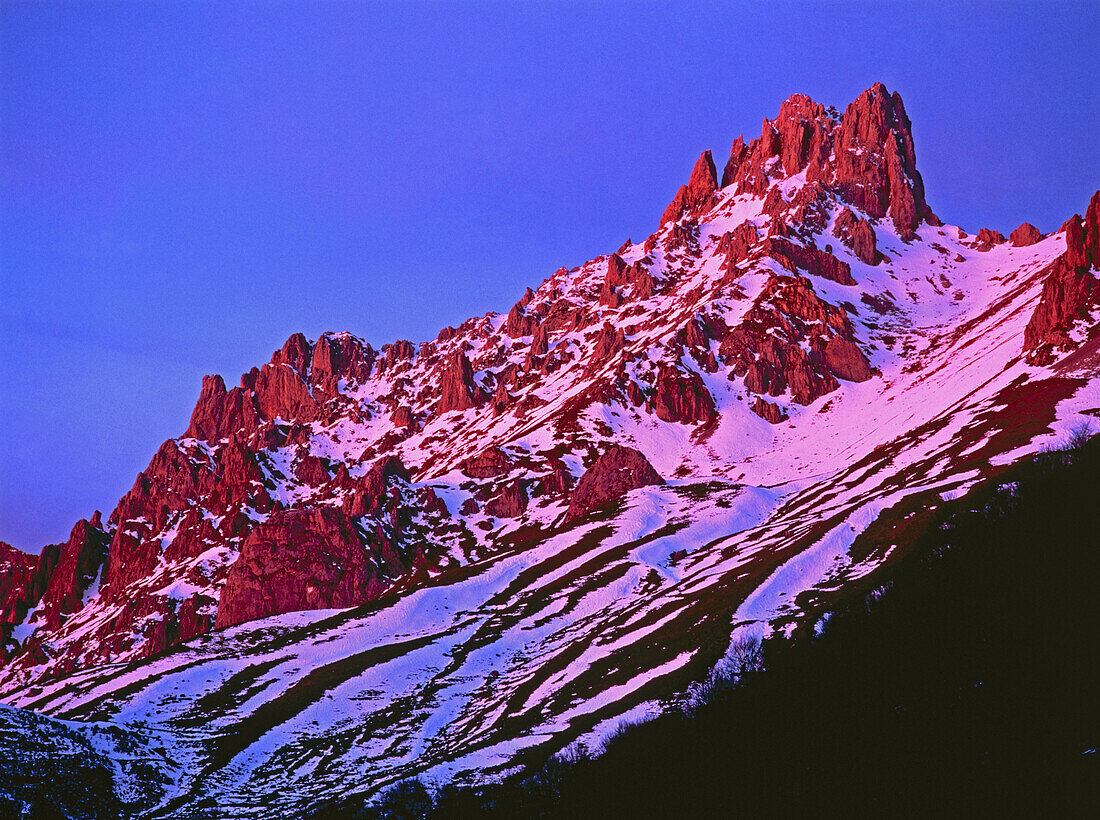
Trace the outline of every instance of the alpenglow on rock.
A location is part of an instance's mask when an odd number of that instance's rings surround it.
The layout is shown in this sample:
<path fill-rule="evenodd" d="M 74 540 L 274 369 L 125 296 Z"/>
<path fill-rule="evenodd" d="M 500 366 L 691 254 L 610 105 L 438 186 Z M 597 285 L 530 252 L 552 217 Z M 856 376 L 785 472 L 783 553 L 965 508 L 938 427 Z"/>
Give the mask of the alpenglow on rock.
<path fill-rule="evenodd" d="M 1049 236 L 1025 223 L 1010 234 L 942 225 L 927 205 L 908 117 L 899 95 L 876 83 L 839 113 L 800 94 L 790 97 L 752 140 L 735 139 L 719 183 L 710 152 L 684 156 L 687 184 L 678 190 L 653 234 L 545 278 L 430 340 L 372 346 L 348 333 L 295 334 L 230 388 L 221 376 L 205 377 L 187 428 L 159 448 L 112 513 L 77 523 L 67 544 L 46 546 L 36 557 L 0 544 L 0 700 L 151 739 L 177 775 L 161 816 L 191 805 L 262 818 L 303 815 L 316 796 L 376 791 L 412 776 L 477 778 L 506 769 L 522 754 L 544 758 L 579 740 L 594 744 L 619 722 L 671 702 L 707 676 L 741 634 L 809 629 L 837 599 L 886 579 L 921 515 L 1095 417 L 1100 378 L 1100 195 Z"/>

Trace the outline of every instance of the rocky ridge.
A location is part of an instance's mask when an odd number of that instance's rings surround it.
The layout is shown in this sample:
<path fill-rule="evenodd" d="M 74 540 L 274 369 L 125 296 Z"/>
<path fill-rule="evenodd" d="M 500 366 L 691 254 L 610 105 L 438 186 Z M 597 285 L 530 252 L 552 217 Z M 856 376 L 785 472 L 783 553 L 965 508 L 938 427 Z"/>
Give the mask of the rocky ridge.
<path fill-rule="evenodd" d="M 742 481 L 765 459 L 750 452 L 776 428 L 830 409 L 828 398 L 844 385 L 868 382 L 905 351 L 897 341 L 911 326 L 905 307 L 925 298 L 947 305 L 959 301 L 965 251 L 983 255 L 1008 246 L 1003 236 L 983 229 L 974 240 L 946 231 L 926 203 L 909 120 L 899 95 L 876 83 L 839 114 L 801 95 L 792 95 L 752 141 L 735 140 L 720 181 L 710 151 L 704 152 L 649 238 L 570 270 L 560 269 L 503 314 L 473 318 L 421 344 L 400 340 L 377 350 L 349 333 L 328 333 L 313 341 L 297 334 L 229 389 L 220 375 L 206 377 L 185 435 L 164 443 L 107 520 L 80 521 L 66 545 L 46 548 L 36 560 L 10 549 L 0 556 L 0 617 L 8 683 L 62 675 L 81 668 L 157 654 L 210 631 L 289 611 L 351 607 L 416 588 L 534 537 L 537 531 L 584 517 L 627 490 L 708 474 Z M 1023 338 L 1028 361 L 1038 367 L 1081 342 L 1073 334 L 1096 301 L 1097 198 L 1063 227 L 1067 249 L 1043 274 L 1042 296 Z M 653 469 L 644 440 L 668 431 L 692 443 Z M 601 478 L 610 459 L 638 451 L 637 478 L 620 485 Z M 932 273 L 901 282 L 900 260 L 919 247 Z M 1012 249 L 1046 248 L 1026 223 L 1013 233 Z M 729 443 L 733 428 L 744 431 L 745 445 Z"/>

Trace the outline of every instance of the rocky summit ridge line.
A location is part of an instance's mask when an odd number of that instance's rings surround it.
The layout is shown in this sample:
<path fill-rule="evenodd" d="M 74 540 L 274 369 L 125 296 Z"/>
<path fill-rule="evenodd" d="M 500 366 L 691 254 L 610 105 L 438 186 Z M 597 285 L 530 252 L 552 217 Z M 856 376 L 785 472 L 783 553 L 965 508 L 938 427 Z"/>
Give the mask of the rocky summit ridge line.
<path fill-rule="evenodd" d="M 504 314 L 486 313 L 419 345 L 403 340 L 375 349 L 349 333 L 297 334 L 229 389 L 221 376 L 207 376 L 185 435 L 164 443 L 110 516 L 78 522 L 68 542 L 31 557 L 0 543 L 0 696 L 5 702 L 62 718 L 111 722 L 143 735 L 173 772 L 151 816 L 300 811 L 313 798 L 355 787 L 370 792 L 416 772 L 477 776 L 605 731 L 625 716 L 643 714 L 703 677 L 739 635 L 809 625 L 837 596 L 872 583 L 906 543 L 905 529 L 945 494 L 958 494 L 1100 410 L 1100 194 L 1050 237 L 1025 223 L 1010 235 L 945 226 L 928 207 L 903 100 L 877 83 L 840 112 L 794 94 L 751 142 L 735 139 L 720 179 L 710 151 L 704 152 L 647 239 L 545 279 Z"/>

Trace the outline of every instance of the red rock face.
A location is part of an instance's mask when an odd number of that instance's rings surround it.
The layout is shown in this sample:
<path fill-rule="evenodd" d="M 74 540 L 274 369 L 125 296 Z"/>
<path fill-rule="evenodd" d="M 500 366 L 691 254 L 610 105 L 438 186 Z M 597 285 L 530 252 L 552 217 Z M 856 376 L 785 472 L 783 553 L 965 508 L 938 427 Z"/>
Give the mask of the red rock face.
<path fill-rule="evenodd" d="M 1044 365 L 1053 361 L 1056 352 L 1067 352 L 1077 347 L 1068 333 L 1076 322 L 1088 319 L 1090 311 L 1100 305 L 1100 281 L 1091 271 L 1100 268 L 1100 190 L 1092 196 L 1084 221 L 1076 214 L 1062 227 L 1066 234 L 1066 252 L 1051 265 L 1044 283 L 1039 303 L 1025 330 L 1023 350 L 1030 363 Z"/>
<path fill-rule="evenodd" d="M 837 377 L 859 381 L 871 376 L 870 366 L 853 339 L 853 331 L 845 311 L 820 300 L 808 279 L 773 276 L 741 324 L 725 333 L 719 348 L 719 359 L 732 367 L 732 376 L 743 378 L 747 391 L 761 395 L 779 396 L 789 389 L 796 404 L 807 405 L 838 387 Z"/>
<path fill-rule="evenodd" d="M 665 483 L 640 451 L 614 444 L 582 475 L 571 495 L 566 520 L 572 521 L 637 488 Z"/>
<path fill-rule="evenodd" d="M 307 378 L 309 373 L 309 365 L 313 355 L 311 346 L 307 338 L 301 333 L 295 333 L 288 338 L 281 349 L 273 354 L 271 364 L 285 364 L 290 367 L 303 379 Z"/>
<path fill-rule="evenodd" d="M 685 373 L 662 363 L 658 367 L 655 389 L 652 400 L 654 414 L 664 421 L 684 423 L 700 423 L 710 421 L 716 413 L 714 399 L 707 390 L 699 376 L 693 373 Z"/>
<path fill-rule="evenodd" d="M 361 384 L 369 378 L 377 353 L 368 345 L 364 345 L 348 334 L 322 334 L 314 347 L 309 373 L 309 381 L 314 391 L 325 397 L 330 398 L 338 394 L 338 384 L 341 379 L 346 379 L 352 384 Z"/>
<path fill-rule="evenodd" d="M 294 465 L 294 473 L 298 480 L 311 487 L 318 487 L 328 482 L 330 477 L 327 467 L 320 458 L 311 454 L 306 454 Z"/>
<path fill-rule="evenodd" d="M 732 231 L 725 233 L 720 240 L 716 249 L 718 253 L 724 254 L 725 258 L 723 269 L 729 271 L 740 262 L 748 258 L 749 250 L 758 242 L 758 230 L 750 221 L 745 221 Z"/>
<path fill-rule="evenodd" d="M 499 448 L 494 446 L 486 449 L 477 455 L 467 460 L 462 466 L 462 470 L 468 475 L 475 478 L 490 478 L 507 473 L 512 466 L 504 452 Z"/>
<path fill-rule="evenodd" d="M 350 518 L 338 509 L 320 507 L 281 511 L 256 528 L 245 541 L 239 558 L 231 568 L 221 598 L 215 627 L 220 629 L 270 615 L 293 611 L 352 606 L 375 598 L 385 586 Z"/>
<path fill-rule="evenodd" d="M 106 557 L 109 540 L 108 534 L 82 519 L 74 527 L 66 544 L 62 546 L 57 566 L 51 574 L 48 586 L 40 601 L 46 613 L 45 622 L 50 630 L 58 627 L 65 616 L 81 609 L 83 594 L 93 583 L 99 574 Z"/>
<path fill-rule="evenodd" d="M 905 238 L 911 237 L 926 209 L 923 182 L 917 169 L 910 122 L 898 93 L 891 95 L 881 83 L 876 83 L 847 107 L 842 119 L 836 145 L 836 182 L 844 198 L 871 216 L 878 218 L 890 215 L 900 235 Z"/>
<path fill-rule="evenodd" d="M 800 269 L 843 285 L 856 285 L 850 266 L 826 251 L 800 245 L 780 237 L 767 237 L 762 244 L 765 253 L 778 261 L 787 269 L 793 271 Z"/>
<path fill-rule="evenodd" d="M 826 343 L 824 350 L 825 362 L 829 369 L 838 377 L 845 380 L 857 382 L 867 381 L 872 375 L 872 371 L 866 357 L 855 342 L 850 339 L 839 336 L 835 336 Z"/>
<path fill-rule="evenodd" d="M 721 187 L 725 188 L 732 184 L 736 181 L 737 175 L 741 164 L 748 154 L 748 149 L 744 142 L 743 136 L 739 136 L 734 142 L 732 146 L 729 158 L 725 166 L 721 183 Z"/>
<path fill-rule="evenodd" d="M 909 240 L 922 218 L 935 219 L 925 201 L 923 182 L 916 167 L 911 125 L 899 95 L 890 93 L 878 82 L 848 106 L 839 124 L 823 107 L 803 95 L 793 95 L 781 107 L 775 121 L 764 120 L 761 137 L 746 146 L 741 136 L 734 142 L 722 179 L 722 187 L 735 186 L 736 193 L 764 195 L 772 178 L 795 175 L 805 169 L 807 182 L 819 182 L 874 218 L 890 216 L 902 237 Z M 777 166 L 770 162 L 774 156 L 780 158 Z"/>
<path fill-rule="evenodd" d="M 484 397 L 474 382 L 473 371 L 469 360 L 462 350 L 455 350 L 449 358 L 441 378 L 441 395 L 436 410 L 437 415 L 456 410 L 464 410 L 478 406 Z"/>
<path fill-rule="evenodd" d="M 1032 245 L 1040 241 L 1044 238 L 1042 233 L 1034 226 L 1029 223 L 1024 222 L 1010 234 L 1010 242 L 1015 247 L 1024 247 Z"/>
<path fill-rule="evenodd" d="M 877 244 L 877 238 L 873 228 L 868 221 L 856 216 L 849 208 L 845 207 L 837 215 L 833 229 L 834 235 L 844 243 L 854 254 L 861 261 L 869 265 L 876 265 L 878 261 Z"/>
<path fill-rule="evenodd" d="M 391 455 L 383 457 L 373 464 L 369 471 L 357 481 L 346 480 L 346 485 L 352 490 L 345 498 L 343 507 L 350 516 L 357 517 L 377 511 L 387 503 L 389 490 L 395 479 L 401 482 L 408 482 L 410 478 L 408 471 L 398 457 Z"/>
<path fill-rule="evenodd" d="M 410 340 L 399 340 L 391 344 L 382 346 L 381 354 L 377 361 L 378 373 L 387 373 L 400 369 L 401 365 L 410 362 L 415 356 L 415 346 Z"/>
<path fill-rule="evenodd" d="M 980 251 L 987 251 L 996 245 L 1005 243 L 1007 241 L 1002 233 L 986 228 L 979 229 L 976 239 L 976 248 Z"/>
<path fill-rule="evenodd" d="M 485 507 L 485 511 L 488 515 L 498 518 L 514 518 L 520 516 L 527 508 L 529 501 L 526 491 L 521 481 L 513 481 L 504 486 L 497 497 L 491 500 Z"/>
<path fill-rule="evenodd" d="M 26 554 L 4 542 L 0 542 L 0 661 L 6 661 L 11 655 L 15 648 L 10 642 L 12 628 L 23 621 L 27 612 L 41 596 L 44 586 L 37 576 L 38 557 Z"/>
<path fill-rule="evenodd" d="M 250 392 L 242 388 L 234 388 L 227 392 L 222 377 L 218 375 L 208 375 L 203 378 L 202 389 L 185 436 L 207 441 L 217 441 L 239 431 L 256 429 L 261 420 L 255 409 Z"/>
<path fill-rule="evenodd" d="M 538 316 L 534 314 L 528 314 L 525 309 L 528 302 L 521 301 L 515 304 L 509 313 L 504 326 L 505 333 L 514 338 L 519 338 L 532 335 L 536 331 L 539 324 Z"/>
<path fill-rule="evenodd" d="M 255 407 L 261 419 L 268 420 L 277 418 L 287 420 L 312 421 L 316 416 L 318 407 L 308 385 L 292 366 L 285 364 L 268 364 L 259 370 L 252 385 Z"/>
<path fill-rule="evenodd" d="M 772 424 L 777 424 L 788 419 L 788 415 L 776 404 L 765 400 L 761 397 L 757 396 L 751 408 L 754 413 Z"/>
<path fill-rule="evenodd" d="M 718 189 L 716 169 L 710 150 L 706 150 L 699 158 L 696 163 L 686 186 L 682 186 L 660 219 L 660 225 L 679 220 L 685 216 L 698 216 L 714 205 L 714 192 Z"/>

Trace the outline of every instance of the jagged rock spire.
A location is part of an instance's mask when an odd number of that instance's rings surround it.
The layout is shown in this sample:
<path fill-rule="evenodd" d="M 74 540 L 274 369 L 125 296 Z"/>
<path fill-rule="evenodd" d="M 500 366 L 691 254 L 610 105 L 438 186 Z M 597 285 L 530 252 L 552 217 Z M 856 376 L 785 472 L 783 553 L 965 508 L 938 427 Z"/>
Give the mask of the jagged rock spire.
<path fill-rule="evenodd" d="M 732 187 L 735 194 L 765 195 L 773 181 L 805 172 L 807 182 L 821 182 L 841 198 L 874 218 L 890 217 L 902 238 L 910 238 L 922 219 L 938 222 L 926 204 L 923 180 L 917 170 L 911 124 L 899 93 L 890 93 L 882 83 L 875 83 L 847 106 L 842 118 L 803 94 L 794 94 L 781 105 L 776 118 L 763 120 L 760 136 L 746 145 L 743 135 L 734 140 L 722 177 L 722 188 Z M 688 185 L 682 187 L 662 217 L 661 225 L 686 215 L 699 216 L 714 203 L 707 166 L 711 156 L 707 151 L 697 162 Z"/>

